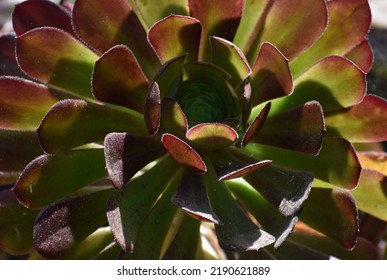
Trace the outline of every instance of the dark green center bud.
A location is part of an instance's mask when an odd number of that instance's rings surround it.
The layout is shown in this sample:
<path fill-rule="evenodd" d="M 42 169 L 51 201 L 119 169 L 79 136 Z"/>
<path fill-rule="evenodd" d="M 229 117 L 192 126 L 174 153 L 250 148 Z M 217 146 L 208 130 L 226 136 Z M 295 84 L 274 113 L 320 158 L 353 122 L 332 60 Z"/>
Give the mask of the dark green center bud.
<path fill-rule="evenodd" d="M 199 78 L 195 79 L 192 79 L 185 81 L 180 85 L 176 99 L 186 116 L 191 126 L 199 123 L 205 123 L 220 122 L 234 117 L 234 101 L 231 92 L 223 80 L 215 78 Z"/>

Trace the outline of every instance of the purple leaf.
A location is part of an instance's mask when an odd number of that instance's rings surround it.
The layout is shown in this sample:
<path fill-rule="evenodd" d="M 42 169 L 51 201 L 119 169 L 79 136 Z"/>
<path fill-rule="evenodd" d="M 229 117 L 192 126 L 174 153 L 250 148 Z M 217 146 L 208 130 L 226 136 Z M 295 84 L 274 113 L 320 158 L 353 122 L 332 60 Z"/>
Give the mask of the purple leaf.
<path fill-rule="evenodd" d="M 202 174 L 196 174 L 185 170 L 182 178 L 177 190 L 172 197 L 172 201 L 175 205 L 179 207 L 188 214 L 198 220 L 218 224 L 222 223 L 213 211 L 209 200 L 207 192 L 207 188 L 205 184 L 204 177 Z"/>
<path fill-rule="evenodd" d="M 242 51 L 236 46 L 232 43 L 222 38 L 214 36 L 210 37 L 211 49 L 211 61 L 216 65 L 220 67 L 224 70 L 231 75 L 230 83 L 236 87 L 241 84 L 241 82 L 245 80 L 250 76 L 252 71 Z"/>
<path fill-rule="evenodd" d="M 136 58 L 130 49 L 123 45 L 119 45 L 110 49 L 96 62 L 92 79 L 92 83 L 93 95 L 99 100 L 117 105 L 126 107 L 142 113 L 143 111 L 149 83 L 142 70 Z"/>
<path fill-rule="evenodd" d="M 149 134 L 153 135 L 157 133 L 158 130 L 160 125 L 161 115 L 161 103 L 160 90 L 159 85 L 156 83 L 158 82 L 154 82 L 150 85 L 149 89 L 145 104 L 144 113 L 144 117 L 145 121 Z"/>
<path fill-rule="evenodd" d="M 34 29 L 17 37 L 16 52 L 17 60 L 22 70 L 28 75 L 42 82 L 47 83 L 54 88 L 58 89 L 84 97 L 91 97 L 91 91 L 90 82 L 93 70 L 94 64 L 98 57 L 81 43 L 72 36 L 64 31 L 53 27 L 41 27 L 43 28 Z"/>
<path fill-rule="evenodd" d="M 50 107 L 60 100 L 63 95 L 43 85 L 32 82 L 21 78 L 11 77 L 0 77 L 0 127 L 6 129 L 29 130 L 35 130 L 39 125 L 42 119 Z"/>
<path fill-rule="evenodd" d="M 242 177 L 267 164 L 272 162 L 269 160 L 258 161 L 254 158 L 250 157 L 239 152 L 238 150 L 230 148 L 231 149 L 225 149 L 220 152 L 215 151 L 211 153 L 207 153 L 213 165 L 218 180 L 228 180 L 237 178 Z"/>
<path fill-rule="evenodd" d="M 249 184 L 253 187 L 269 202 L 281 212 L 284 216 L 292 216 L 301 208 L 304 202 L 308 197 L 314 177 L 312 173 L 303 171 L 298 171 L 277 167 L 271 164 L 262 167 L 249 174 L 244 177 Z"/>
<path fill-rule="evenodd" d="M 387 122 L 387 101 L 380 97 L 373 95 L 366 95 L 361 102 L 347 109 L 344 109 L 332 112 L 326 116 L 327 131 L 328 135 L 338 135 L 343 137 L 352 142 L 358 143 L 369 142 L 381 142 L 387 140 L 387 130 L 386 126 Z"/>
<path fill-rule="evenodd" d="M 217 182 L 213 169 L 207 173 L 206 182 L 211 203 L 214 211 L 222 222 L 222 225 L 215 225 L 216 233 L 221 247 L 226 250 L 233 251 L 245 251 L 258 250 L 263 247 L 267 246 L 275 241 L 274 237 L 257 226 L 247 215 L 233 197 L 230 191 L 227 187 L 224 182 Z"/>
<path fill-rule="evenodd" d="M 182 140 L 171 134 L 164 133 L 161 140 L 164 147 L 168 152 L 173 159 L 178 163 L 183 166 L 189 168 L 194 172 L 199 173 L 203 173 L 207 171 L 206 165 L 201 157 L 192 147 Z"/>
<path fill-rule="evenodd" d="M 147 136 L 139 136 L 122 133 L 111 133 L 106 136 L 104 143 L 104 148 L 106 167 L 110 178 L 116 188 L 120 189 L 126 185 L 129 181 L 139 170 L 152 161 L 162 156 L 165 152 L 161 145 L 160 138 Z"/>
<path fill-rule="evenodd" d="M 269 101 L 257 115 L 254 120 L 250 123 L 249 127 L 247 128 L 243 137 L 241 141 L 241 147 L 243 147 L 247 145 L 251 140 L 253 138 L 259 133 L 263 126 L 266 120 L 268 115 L 271 108 L 271 104 Z"/>
<path fill-rule="evenodd" d="M 358 216 L 357 209 L 354 198 L 352 196 L 347 190 L 339 189 L 335 189 L 313 188 L 308 199 L 304 205 L 301 220 L 311 227 L 332 238 L 349 250 L 355 246 L 358 233 Z"/>
<path fill-rule="evenodd" d="M 322 108 L 319 103 L 315 101 L 311 101 L 301 106 L 279 114 L 272 117 L 267 118 L 261 131 L 250 141 L 267 145 L 275 146 L 287 149 L 303 152 L 314 155 L 318 154 L 321 148 L 323 136 L 325 131 L 324 115 L 323 114 Z"/>
<path fill-rule="evenodd" d="M 289 95 L 293 90 L 293 81 L 287 58 L 273 45 L 271 43 L 265 42 L 261 46 L 256 60 L 252 69 L 252 74 L 250 79 L 252 90 L 252 106 L 254 106 L 265 101 L 280 97 Z"/>
<path fill-rule="evenodd" d="M 150 29 L 148 33 L 148 39 L 153 48 L 162 62 L 166 62 L 174 58 L 183 54 L 188 53 L 188 58 L 191 62 L 197 60 L 199 48 L 201 30 L 201 26 L 199 21 L 191 17 L 176 15 L 171 15 L 154 24 Z"/>
<path fill-rule="evenodd" d="M 328 24 L 326 30 L 315 44 L 304 52 L 299 55 L 295 60 L 291 62 L 291 68 L 294 77 L 297 77 L 309 67 L 325 57 L 335 55 L 342 56 L 362 42 L 369 30 L 371 22 L 371 14 L 369 4 L 367 0 L 355 0 L 351 1 L 343 0 L 327 1 L 328 13 Z M 299 10 L 304 13 L 304 8 Z M 308 26 L 308 31 L 312 26 Z M 305 28 L 301 28 L 302 32 Z"/>
<path fill-rule="evenodd" d="M 233 40 L 243 12 L 244 2 L 243 0 L 229 1 L 215 0 L 211 1 L 203 0 L 189 0 L 188 3 L 191 16 L 197 19 L 201 22 L 202 26 L 201 43 L 199 53 L 199 60 L 208 60 L 209 52 L 209 47 L 208 38 L 211 36 L 219 36 L 229 41 Z"/>
<path fill-rule="evenodd" d="M 121 111 L 102 105 L 91 103 L 81 100 L 67 99 L 57 103 L 51 108 L 42 121 L 38 129 L 39 140 L 44 150 L 49 153 L 57 153 L 90 143 L 102 141 L 108 133 L 115 132 L 125 132 L 139 134 L 145 134 L 146 130 L 142 116 L 138 113 L 133 111 Z"/>
<path fill-rule="evenodd" d="M 56 201 L 61 198 L 77 190 L 106 177 L 106 173 L 104 163 L 103 149 L 92 149 L 90 150 L 78 150 L 63 154 L 53 156 L 47 155 L 42 155 L 31 162 L 27 165 L 13 189 L 21 203 L 27 207 L 34 209 L 38 209 Z"/>
<path fill-rule="evenodd" d="M 143 175 L 132 180 L 122 190 L 115 193 L 109 200 L 107 207 L 107 215 L 109 224 L 112 229 L 115 239 L 125 251 L 133 251 L 141 227 L 149 212 L 157 200 L 167 187 L 175 175 L 179 168 L 173 160 L 169 157 L 165 157 Z"/>
<path fill-rule="evenodd" d="M 94 191 L 90 193 L 83 195 L 72 197 L 53 204 L 42 210 L 37 218 L 34 229 L 34 245 L 37 251 L 43 256 L 49 258 L 62 258 L 87 237 L 100 227 L 107 223 L 105 210 L 107 198 L 112 194 L 112 189 Z"/>
<path fill-rule="evenodd" d="M 61 6 L 57 4 L 53 3 L 49 1 L 36 0 L 34 1 L 25 1 L 16 5 L 12 15 L 12 19 L 13 27 L 17 35 L 19 36 L 33 29 L 41 27 L 55 27 L 64 31 L 70 34 L 74 35 L 71 20 L 71 16 L 68 10 Z"/>
<path fill-rule="evenodd" d="M 190 144 L 195 148 L 208 151 L 213 150 L 222 149 L 231 145 L 237 140 L 238 136 L 237 132 L 229 126 L 221 123 L 204 123 L 195 126 L 189 129 L 186 134 L 186 137 Z"/>
<path fill-rule="evenodd" d="M 146 33 L 128 1 L 124 0 L 110 0 L 109 2 L 98 0 L 77 0 L 74 6 L 73 13 L 73 22 L 74 28 L 79 37 L 83 40 L 95 50 L 101 54 L 104 53 L 113 46 L 122 44 L 128 46 L 135 56 L 149 79 L 153 77 L 160 64 L 156 55 L 147 40 Z"/>

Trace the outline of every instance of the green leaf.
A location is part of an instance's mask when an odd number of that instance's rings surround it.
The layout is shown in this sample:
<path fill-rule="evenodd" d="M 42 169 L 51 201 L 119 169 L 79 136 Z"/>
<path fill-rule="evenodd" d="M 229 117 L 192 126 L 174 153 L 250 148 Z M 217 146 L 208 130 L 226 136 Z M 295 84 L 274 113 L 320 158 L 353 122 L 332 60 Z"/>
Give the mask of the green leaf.
<path fill-rule="evenodd" d="M 274 249 L 279 249 L 292 232 L 295 225 L 298 220 L 299 213 L 293 216 L 286 217 L 273 207 L 252 187 L 244 181 L 228 181 L 227 184 L 231 191 L 236 196 L 237 200 L 241 202 L 265 230 L 271 234 L 276 238 L 274 245 Z"/>
<path fill-rule="evenodd" d="M 148 32 L 148 39 L 153 48 L 162 62 L 166 62 L 174 58 L 183 54 L 188 53 L 188 59 L 191 61 L 196 61 L 198 56 L 199 47 L 201 30 L 201 26 L 199 21 L 191 17 L 176 15 L 172 14 L 154 24 Z"/>
<path fill-rule="evenodd" d="M 358 221 L 358 215 L 355 201 L 350 192 L 346 190 L 336 188 L 332 189 L 318 188 L 313 188 L 308 199 L 305 203 L 302 211 L 301 220 L 312 228 L 317 230 L 325 235 L 330 237 L 335 240 L 347 249 L 350 250 L 355 246 L 359 228 Z"/>
<path fill-rule="evenodd" d="M 232 43 L 222 38 L 214 36 L 210 37 L 211 51 L 211 62 L 220 67 L 232 76 L 231 77 L 230 82 L 235 88 L 241 84 L 241 82 L 248 78 L 251 74 L 252 71 L 242 51 L 236 46 Z"/>
<path fill-rule="evenodd" d="M 207 171 L 206 165 L 200 155 L 188 144 L 186 142 L 171 134 L 164 133 L 161 140 L 164 147 L 172 158 L 178 163 L 184 167 L 186 167 L 197 173 L 203 173 Z"/>
<path fill-rule="evenodd" d="M 138 171 L 151 162 L 166 153 L 165 152 L 161 145 L 161 141 L 159 137 L 142 136 L 132 135 L 124 133 L 111 133 L 106 136 L 104 143 L 104 148 L 106 167 L 110 179 L 116 188 L 120 189 L 126 185 Z"/>
<path fill-rule="evenodd" d="M 71 22 L 71 16 L 68 10 L 67 10 L 62 6 L 49 1 L 24 1 L 16 5 L 15 6 L 12 16 L 12 25 L 15 33 L 19 36 L 33 29 L 41 27 L 55 27 L 64 31 L 70 34 L 74 35 L 74 33 Z"/>
<path fill-rule="evenodd" d="M 176 191 L 172 197 L 171 201 L 189 215 L 201 221 L 209 222 L 217 224 L 221 224 L 222 223 L 213 211 L 209 200 L 207 192 L 207 188 L 205 184 L 204 177 L 202 174 L 196 174 L 189 171 L 185 170 L 182 177 L 180 182 Z"/>
<path fill-rule="evenodd" d="M 352 189 L 356 187 L 360 176 L 361 167 L 355 151 L 351 143 L 342 138 L 330 137 L 325 137 L 323 140 L 322 148 L 320 152 L 317 156 L 313 156 L 298 152 L 276 148 L 271 146 L 255 145 L 251 144 L 246 146 L 244 150 L 257 158 L 263 158 L 272 160 L 274 164 L 287 168 L 309 171 L 313 173 L 316 178 L 323 180 L 339 187 L 343 187 L 348 189 Z"/>
<path fill-rule="evenodd" d="M 191 16 L 199 20 L 202 25 L 202 30 L 199 53 L 199 60 L 209 60 L 210 52 L 210 46 L 208 40 L 209 36 L 218 36 L 228 41 L 232 41 L 234 37 L 242 15 L 245 1 L 241 0 L 232 1 L 212 0 L 214 1 L 200 0 L 189 0 L 188 4 Z"/>
<path fill-rule="evenodd" d="M 214 171 L 210 169 L 206 174 L 206 182 L 211 203 L 214 211 L 222 222 L 222 225 L 215 225 L 216 233 L 221 247 L 226 250 L 233 251 L 243 251 L 258 250 L 273 243 L 275 241 L 274 237 L 260 228 L 251 220 L 233 197 L 230 191 L 225 183 L 217 181 Z"/>
<path fill-rule="evenodd" d="M 294 77 L 298 77 L 301 73 L 321 59 L 328 56 L 336 55 L 340 56 L 345 54 L 363 41 L 370 28 L 371 18 L 370 8 L 367 0 L 356 0 L 350 1 L 341 0 L 337 1 L 327 1 L 328 13 L 328 24 L 326 30 L 315 44 L 297 57 L 291 63 L 291 67 Z M 300 9 L 303 14 L 305 10 Z M 308 30 L 312 27 L 308 26 Z M 301 28 L 303 31 L 305 28 Z"/>
<path fill-rule="evenodd" d="M 106 251 L 114 247 L 116 254 L 113 254 L 110 259 L 118 259 L 118 248 L 120 248 L 114 241 L 114 237 L 109 227 L 102 227 L 99 228 L 73 247 L 61 257 L 61 259 L 78 260 L 84 260 L 99 259 L 103 258 L 103 254 L 107 253 Z"/>
<path fill-rule="evenodd" d="M 43 28 L 34 29 L 17 37 L 16 52 L 18 62 L 22 70 L 28 75 L 57 89 L 87 98 L 91 98 L 91 91 L 90 82 L 93 70 L 94 64 L 97 59 L 97 55 L 84 46 L 82 43 L 64 31 L 51 27 L 41 27 Z"/>
<path fill-rule="evenodd" d="M 146 1 L 142 0 L 129 0 L 130 6 L 131 6 L 143 25 L 146 31 L 154 24 L 158 21 L 172 14 L 184 15 L 188 15 L 187 0 L 150 0 Z"/>
<path fill-rule="evenodd" d="M 170 157 L 165 157 L 145 173 L 129 182 L 125 187 L 118 191 L 109 199 L 107 207 L 107 215 L 109 224 L 113 232 L 115 239 L 125 251 L 133 251 L 141 227 L 150 210 L 157 200 L 167 187 L 176 173 L 180 169 Z"/>
<path fill-rule="evenodd" d="M 276 46 L 288 59 L 292 59 L 312 45 L 321 35 L 325 29 L 327 24 L 327 13 L 325 1 L 321 0 L 316 1 L 302 0 L 280 0 L 272 3 L 264 22 L 259 32 L 258 40 L 255 41 L 248 54 L 249 61 L 254 61 L 260 45 L 264 42 L 269 42 Z"/>
<path fill-rule="evenodd" d="M 176 235 L 168 248 L 167 252 L 164 254 L 163 259 L 172 260 L 191 260 L 196 258 L 198 248 L 201 244 L 200 239 L 200 227 L 201 223 L 197 220 L 187 215 L 184 215 L 183 220 L 178 230 Z"/>
<path fill-rule="evenodd" d="M 362 168 L 367 169 L 369 169 L 377 171 L 387 176 L 387 153 L 383 152 L 378 152 L 374 151 L 376 152 L 357 152 L 358 157 L 361 164 Z"/>
<path fill-rule="evenodd" d="M 133 53 L 142 67 L 148 79 L 152 78 L 160 66 L 160 63 L 155 53 L 148 42 L 146 32 L 143 28 L 139 19 L 135 14 L 136 9 L 125 0 L 109 0 L 108 2 L 99 0 L 77 0 L 74 5 L 72 17 L 74 28 L 79 37 L 100 54 L 104 53 L 113 46 L 122 44 L 128 46 Z"/>
<path fill-rule="evenodd" d="M 258 56 L 252 68 L 252 74 L 250 79 L 252 90 L 252 94 L 251 101 L 253 106 L 268 100 L 283 96 L 286 96 L 292 93 L 293 89 L 293 81 L 289 66 L 288 60 L 275 46 L 268 42 L 264 42 L 259 49 Z"/>
<path fill-rule="evenodd" d="M 195 126 L 189 129 L 186 134 L 186 137 L 190 144 L 196 149 L 209 151 L 212 150 L 216 150 L 225 148 L 233 144 L 237 140 L 238 136 L 237 132 L 229 126 L 221 123 L 204 123 Z"/>
<path fill-rule="evenodd" d="M 374 170 L 367 169 L 363 169 L 361 175 L 358 187 L 351 192 L 355 199 L 358 207 L 360 210 L 378 218 L 384 221 L 387 221 L 387 179 L 386 175 Z"/>
<path fill-rule="evenodd" d="M 387 141 L 387 131 L 386 127 L 387 121 L 387 101 L 380 97 L 373 95 L 366 95 L 361 102 L 347 109 L 340 110 L 327 114 L 325 118 L 327 127 L 327 135 L 341 136 L 352 142 L 359 143 L 378 142 Z"/>
<path fill-rule="evenodd" d="M 319 236 L 307 234 L 297 233 L 293 233 L 289 239 L 295 244 L 299 244 L 300 246 L 310 248 L 318 252 L 324 253 L 329 256 L 333 256 L 337 258 L 343 259 L 354 260 L 363 260 L 378 259 L 378 248 L 366 239 L 359 237 L 357 240 L 357 244 L 353 250 L 348 250 L 344 248 L 339 244 L 333 240 L 328 237 L 323 236 Z"/>
<path fill-rule="evenodd" d="M 304 103 L 303 105 L 271 117 L 268 117 L 259 133 L 254 136 L 251 141 L 254 142 L 272 146 L 280 147 L 286 149 L 307 153 L 315 156 L 320 151 L 325 130 L 324 116 L 323 113 L 322 108 L 319 103 L 315 101 Z"/>
<path fill-rule="evenodd" d="M 178 137 L 183 138 L 185 137 L 188 127 L 188 122 L 185 115 L 183 111 L 177 102 L 171 98 L 165 97 L 162 101 L 161 106 L 161 110 L 160 131 L 170 133 Z"/>
<path fill-rule="evenodd" d="M 102 101 L 129 108 L 142 113 L 144 110 L 144 106 L 149 84 L 148 80 L 142 70 L 136 58 L 130 49 L 123 45 L 118 45 L 108 50 L 95 64 L 92 80 L 92 88 L 94 97 Z"/>
<path fill-rule="evenodd" d="M 345 57 L 349 59 L 355 63 L 363 72 L 367 73 L 371 70 L 373 62 L 373 53 L 372 48 L 368 40 L 364 39 L 362 42 L 345 54 Z"/>
<path fill-rule="evenodd" d="M 297 171 L 281 168 L 271 164 L 264 166 L 245 176 L 244 179 L 254 188 L 272 205 L 281 213 L 286 216 L 291 216 L 298 212 L 307 198 L 311 189 L 313 178 L 313 174 L 303 171 Z"/>
<path fill-rule="evenodd" d="M 49 258 L 62 258 L 69 253 L 87 237 L 100 227 L 106 224 L 106 215 L 105 208 L 108 197 L 113 193 L 112 188 L 103 190 L 94 190 L 90 193 L 65 199 L 53 204 L 42 210 L 37 218 L 34 229 L 34 245 L 37 251 L 43 256 Z"/>
<path fill-rule="evenodd" d="M 20 204 L 12 190 L 4 190 L 0 192 L 0 247 L 3 251 L 13 255 L 23 255 L 31 252 L 33 248 L 33 244 L 32 235 L 34 222 L 37 215 L 38 211 L 25 208 L 24 206 Z"/>
<path fill-rule="evenodd" d="M 0 127 L 4 129 L 29 130 L 35 130 L 39 125 L 42 119 L 51 106 L 61 99 L 61 94 L 43 85 L 32 82 L 21 78 L 11 77 L 0 77 Z"/>
<path fill-rule="evenodd" d="M 27 165 L 13 189 L 18 197 L 19 201 L 27 207 L 34 209 L 39 209 L 81 188 L 106 177 L 106 173 L 105 169 L 103 151 L 102 149 L 93 149 L 89 150 L 82 150 L 72 151 L 64 154 L 56 155 L 43 155 L 37 158 Z"/>
<path fill-rule="evenodd" d="M 272 0 L 251 0 L 249 1 L 245 1 L 244 6 L 242 17 L 233 41 L 233 43 L 239 47 L 246 54 L 248 53 L 251 46 L 258 37 L 257 36 L 267 14 L 267 13 L 271 6 L 269 4 Z"/>
<path fill-rule="evenodd" d="M 36 131 L 26 131 L 10 130 L 0 129 L 0 168 L 1 172 L 21 172 L 28 163 L 35 158 L 43 153 L 39 143 Z"/>
<path fill-rule="evenodd" d="M 123 112 L 106 106 L 87 102 L 83 100 L 68 99 L 59 102 L 51 108 L 42 121 L 38 129 L 39 140 L 44 150 L 49 153 L 57 153 L 69 150 L 76 147 L 89 143 L 102 141 L 107 134 L 111 132 L 125 132 L 139 134 L 146 134 L 146 131 L 142 115 L 134 111 L 127 111 Z"/>

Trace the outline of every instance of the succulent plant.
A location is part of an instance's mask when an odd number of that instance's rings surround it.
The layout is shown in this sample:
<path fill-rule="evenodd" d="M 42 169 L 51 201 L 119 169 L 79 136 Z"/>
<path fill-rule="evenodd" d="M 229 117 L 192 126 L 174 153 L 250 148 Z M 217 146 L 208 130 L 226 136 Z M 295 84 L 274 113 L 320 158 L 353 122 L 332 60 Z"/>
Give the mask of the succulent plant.
<path fill-rule="evenodd" d="M 15 33 L 0 37 L 0 204 L 0 246 L 5 252 L 30 258 L 92 259 L 112 258 L 139 259 L 252 258 L 304 259 L 345 258 L 378 258 L 380 253 L 369 237 L 358 235 L 359 223 L 365 216 L 387 221 L 386 174 L 386 155 L 383 151 L 364 152 L 372 146 L 362 144 L 387 141 L 387 101 L 366 92 L 366 74 L 372 67 L 372 50 L 366 38 L 372 20 L 367 0 L 263 0 L 259 1 L 227 0 L 159 0 L 155 1 L 117 0 L 77 0 L 73 5 L 65 0 L 58 4 L 42 0 L 33 0 L 16 5 L 12 20 Z"/>

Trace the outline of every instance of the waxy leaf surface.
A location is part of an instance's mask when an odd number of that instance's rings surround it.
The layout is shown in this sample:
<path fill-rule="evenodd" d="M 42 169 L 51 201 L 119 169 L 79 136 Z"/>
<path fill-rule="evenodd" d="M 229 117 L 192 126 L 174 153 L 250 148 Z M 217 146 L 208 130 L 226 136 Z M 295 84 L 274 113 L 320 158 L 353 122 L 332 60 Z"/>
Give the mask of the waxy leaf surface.
<path fill-rule="evenodd" d="M 213 170 L 207 173 L 206 182 L 211 203 L 216 214 L 223 223 L 220 225 L 215 225 L 215 228 L 219 243 L 222 248 L 230 251 L 245 251 L 258 250 L 273 243 L 276 239 L 271 235 L 264 231 L 255 224 L 252 221 L 242 209 L 238 203 L 233 197 L 230 191 L 227 187 L 224 182 L 217 181 Z"/>
<path fill-rule="evenodd" d="M 72 151 L 64 154 L 49 156 L 51 155 L 44 155 L 40 156 L 28 164 L 13 189 L 21 203 L 30 208 L 35 209 L 41 208 L 60 199 L 60 198 L 106 177 L 103 152 L 103 149 L 92 149 L 90 150 L 82 150 Z"/>
<path fill-rule="evenodd" d="M 262 167 L 247 175 L 243 178 L 254 188 L 270 203 L 279 210 L 279 212 L 286 216 L 292 216 L 300 209 L 307 198 L 311 189 L 312 182 L 314 178 L 312 173 L 303 171 L 297 171 L 284 169 L 270 164 Z"/>
<path fill-rule="evenodd" d="M 268 100 L 283 96 L 289 95 L 293 90 L 293 81 L 287 58 L 273 45 L 271 43 L 265 42 L 261 46 L 256 60 L 252 69 L 252 74 L 250 80 L 252 91 L 251 101 L 253 106 Z"/>
<path fill-rule="evenodd" d="M 186 137 L 190 144 L 195 148 L 203 150 L 211 150 L 222 149 L 231 145 L 237 140 L 238 136 L 237 132 L 229 126 L 221 123 L 204 123 L 195 126 L 189 129 L 186 134 Z"/>
<path fill-rule="evenodd" d="M 15 6 L 12 16 L 12 22 L 15 33 L 19 36 L 35 28 L 44 27 L 55 27 L 65 31 L 70 34 L 74 34 L 71 22 L 71 16 L 68 10 L 61 6 L 56 4 L 49 1 L 36 0 L 34 1 L 24 1 L 16 5 Z"/>
<path fill-rule="evenodd" d="M 265 19 L 265 23 L 260 31 L 259 41 L 255 45 L 257 52 L 261 43 L 268 41 L 276 46 L 288 59 L 292 59 L 309 47 L 319 38 L 325 29 L 327 24 L 327 10 L 325 1 L 321 0 L 316 1 L 302 0 L 281 0 L 274 1 Z M 254 58 L 254 53 L 249 54 L 249 58 Z M 255 51 L 253 47 L 251 51 Z"/>
<path fill-rule="evenodd" d="M 84 240 L 88 236 L 94 232 L 97 228 L 106 224 L 106 214 L 105 209 L 107 200 L 112 193 L 111 189 L 97 191 L 84 195 L 77 196 L 62 200 L 49 206 L 42 210 L 37 218 L 34 230 L 34 246 L 40 254 L 48 258 L 61 258 L 72 249 Z"/>
<path fill-rule="evenodd" d="M 178 163 L 183 166 L 189 168 L 193 171 L 199 173 L 204 173 L 207 169 L 206 165 L 200 155 L 188 144 L 182 140 L 171 134 L 164 133 L 161 140 L 164 147 L 168 152 L 173 159 Z"/>
<path fill-rule="evenodd" d="M 160 138 L 156 137 L 142 136 L 132 135 L 124 133 L 111 133 L 106 136 L 104 143 L 104 148 L 106 167 L 110 178 L 116 188 L 120 189 L 126 185 L 129 181 L 139 170 L 152 161 L 163 155 L 165 152 L 160 143 Z"/>
<path fill-rule="evenodd" d="M 38 129 L 39 140 L 44 150 L 49 153 L 58 153 L 62 151 L 66 151 L 85 144 L 102 141 L 107 134 L 111 132 L 129 132 L 141 134 L 146 133 L 144 122 L 140 114 L 133 111 L 122 112 L 105 106 L 87 102 L 83 100 L 68 99 L 59 102 L 53 106 L 43 119 Z"/>
<path fill-rule="evenodd" d="M 251 69 L 242 51 L 236 46 L 232 43 L 222 38 L 218 37 L 210 37 L 211 49 L 211 54 L 212 62 L 223 69 L 232 76 L 230 82 L 235 88 L 251 74 Z"/>
<path fill-rule="evenodd" d="M 148 81 L 143 72 L 136 58 L 130 49 L 122 45 L 113 47 L 109 50 L 96 62 L 92 79 L 92 85 L 93 95 L 99 100 L 110 103 L 129 108 L 139 112 L 143 112 L 146 97 L 149 85 Z"/>
<path fill-rule="evenodd" d="M 73 22 L 74 28 L 79 37 L 83 40 L 95 50 L 101 54 L 104 53 L 113 46 L 121 44 L 128 46 L 134 54 L 149 79 L 151 79 L 160 66 L 160 62 L 147 40 L 146 33 L 128 1 L 126 0 L 112 0 L 108 1 L 98 0 L 77 0 L 74 6 L 73 13 Z"/>
<path fill-rule="evenodd" d="M 32 82 L 24 79 L 12 77 L 0 77 L 0 127 L 6 129 L 29 130 L 35 130 L 39 125 L 46 112 L 53 105 L 60 99 L 60 94 L 43 85 Z"/>
<path fill-rule="evenodd" d="M 318 102 L 312 101 L 301 106 L 268 118 L 265 122 L 262 129 L 251 141 L 264 144 L 307 153 L 315 155 L 320 151 L 323 137 L 325 130 L 324 117 L 322 109 Z"/>
<path fill-rule="evenodd" d="M 243 12 L 244 1 L 240 0 L 232 1 L 212 0 L 214 1 L 200 0 L 189 0 L 188 3 L 191 16 L 199 20 L 202 25 L 202 30 L 199 54 L 199 60 L 208 60 L 210 53 L 210 48 L 208 38 L 211 36 L 218 36 L 230 41 L 232 41 L 234 37 Z"/>
<path fill-rule="evenodd" d="M 323 139 L 322 148 L 318 155 L 314 156 L 303 153 L 280 149 L 274 147 L 261 145 L 249 145 L 245 147 L 245 150 L 257 158 L 262 158 L 271 159 L 274 164 L 289 168 L 308 171 L 313 173 L 316 178 L 323 180 L 337 186 L 352 189 L 356 187 L 360 176 L 361 167 L 355 151 L 351 143 L 342 138 L 334 137 L 326 137 Z"/>
<path fill-rule="evenodd" d="M 67 33 L 62 30 L 51 27 L 41 27 L 43 28 L 34 29 L 17 37 L 16 52 L 18 62 L 22 70 L 28 75 L 55 88 L 84 97 L 91 97 L 91 91 L 90 82 L 93 70 L 94 64 L 98 57 L 83 44 Z"/>
<path fill-rule="evenodd" d="M 355 246 L 359 227 L 358 222 L 358 215 L 355 201 L 351 194 L 347 190 L 337 189 L 313 188 L 308 199 L 304 205 L 301 220 L 311 227 L 332 238 L 349 250 Z"/>
<path fill-rule="evenodd" d="M 159 58 L 162 62 L 166 62 L 174 58 L 183 54 L 188 53 L 188 59 L 192 61 L 197 60 L 198 55 L 201 31 L 201 26 L 199 21 L 191 17 L 176 15 L 171 15 L 161 20 L 152 26 L 148 33 L 148 40 L 156 52 Z"/>
<path fill-rule="evenodd" d="M 328 135 L 337 135 L 345 138 L 354 143 L 369 142 L 381 142 L 387 140 L 387 101 L 380 97 L 373 95 L 366 95 L 362 101 L 362 102 L 349 108 L 333 112 L 325 117 Z"/>
<path fill-rule="evenodd" d="M 327 1 L 328 13 L 328 23 L 327 28 L 317 42 L 303 53 L 298 56 L 295 60 L 291 62 L 292 74 L 297 77 L 304 71 L 317 61 L 325 57 L 333 55 L 344 55 L 364 40 L 365 35 L 369 31 L 371 20 L 371 16 L 369 4 L 367 0 L 355 0 L 351 1 L 345 0 Z M 309 2 L 314 5 L 314 1 L 304 1 Z M 304 13 L 306 10 L 300 10 Z M 311 28 L 308 25 L 308 30 Z M 303 31 L 305 28 L 301 28 Z"/>
<path fill-rule="evenodd" d="M 207 192 L 207 188 L 205 184 L 204 176 L 201 174 L 196 174 L 185 170 L 178 187 L 172 198 L 172 202 L 179 207 L 188 214 L 197 219 L 202 221 L 215 223 L 216 224 L 222 223 L 213 211 L 209 200 Z"/>
<path fill-rule="evenodd" d="M 294 216 L 286 217 L 279 212 L 275 209 L 253 188 L 247 184 L 236 182 L 227 182 L 227 184 L 230 188 L 232 192 L 237 198 L 248 210 L 265 230 L 274 236 L 276 240 L 274 244 L 274 248 L 278 249 L 292 232 L 295 225 L 298 220 L 298 212 Z"/>
<path fill-rule="evenodd" d="M 149 212 L 161 194 L 167 187 L 178 170 L 178 166 L 169 156 L 160 161 L 145 174 L 133 180 L 125 186 L 122 190 L 117 192 L 109 199 L 107 207 L 107 215 L 109 224 L 112 229 L 115 239 L 124 250 L 129 251 L 133 251 L 139 232 L 140 228 Z M 154 180 L 157 176 L 157 182 Z"/>

